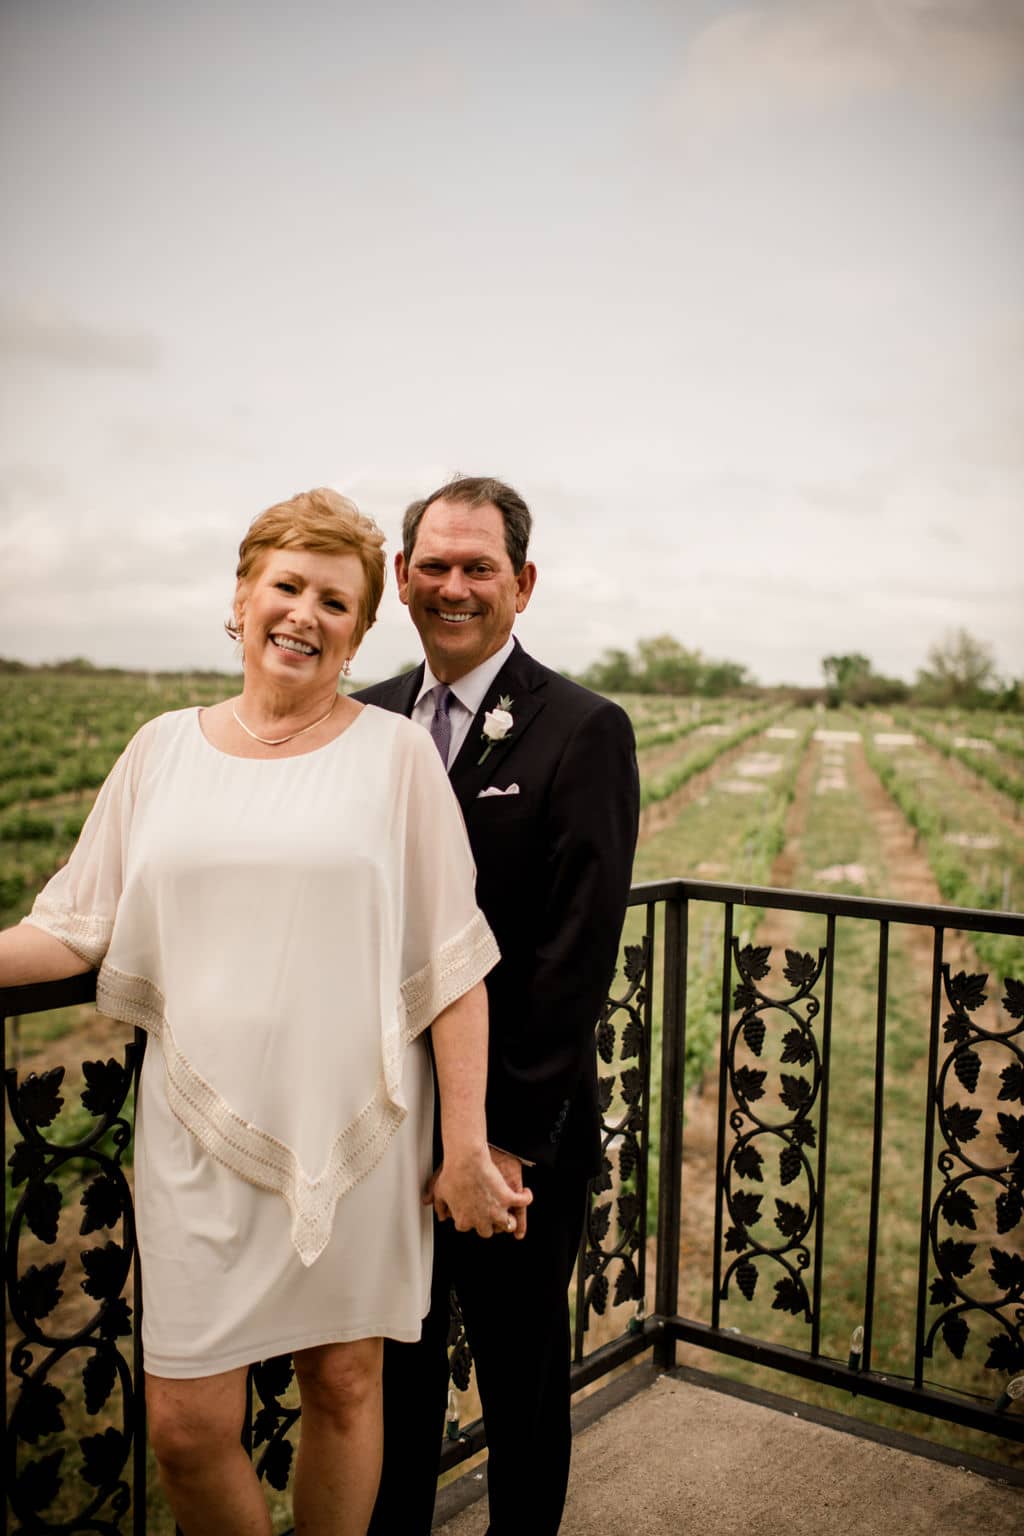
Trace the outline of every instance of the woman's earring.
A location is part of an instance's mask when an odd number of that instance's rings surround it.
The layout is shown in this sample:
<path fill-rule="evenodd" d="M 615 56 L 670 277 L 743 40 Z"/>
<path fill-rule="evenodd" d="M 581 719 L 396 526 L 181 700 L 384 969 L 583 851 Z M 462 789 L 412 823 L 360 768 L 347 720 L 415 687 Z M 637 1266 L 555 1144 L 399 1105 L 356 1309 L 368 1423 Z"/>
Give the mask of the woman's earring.
<path fill-rule="evenodd" d="M 341 672 L 342 676 L 349 677 L 351 672 L 351 657 L 346 657 L 342 663 Z"/>

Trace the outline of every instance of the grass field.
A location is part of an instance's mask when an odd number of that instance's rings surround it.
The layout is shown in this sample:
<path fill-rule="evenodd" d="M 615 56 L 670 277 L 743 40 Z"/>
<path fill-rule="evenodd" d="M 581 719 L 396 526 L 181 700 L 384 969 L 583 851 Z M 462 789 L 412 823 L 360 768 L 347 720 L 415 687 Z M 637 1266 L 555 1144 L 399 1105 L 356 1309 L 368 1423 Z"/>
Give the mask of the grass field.
<path fill-rule="evenodd" d="M 1005 788 L 1024 779 L 1024 727 L 1018 718 L 978 715 L 953 721 L 929 712 L 827 714 L 733 700 L 703 702 L 639 697 L 624 699 L 637 731 L 645 807 L 633 878 L 644 881 L 677 876 L 1009 909 L 1024 905 L 1024 824 L 1020 798 Z M 0 709 L 6 726 L 0 756 L 0 919 L 9 924 L 27 911 L 36 890 L 65 857 L 106 771 L 134 728 L 159 710 L 221 698 L 236 688 L 235 679 L 40 678 L 0 677 Z M 893 928 L 885 1084 L 881 1254 L 872 1368 L 906 1376 L 914 1352 L 910 1329 L 916 1295 L 931 939 L 910 928 Z M 845 1360 L 863 1311 L 877 955 L 874 928 L 840 920 L 838 934 L 822 1339 L 822 1352 Z M 681 1277 L 685 1313 L 709 1319 L 715 1130 L 708 1091 L 716 1076 L 721 960 L 721 910 L 708 903 L 691 911 L 687 1043 L 686 1182 Z M 82 1008 L 26 1019 L 8 1037 L 8 1059 L 29 1071 L 67 1059 L 69 1106 L 80 1083 L 74 1067 L 84 1053 L 109 1055 L 121 1033 Z M 1007 1457 L 1005 1444 L 820 1388 L 719 1361 L 714 1368 L 988 1456 Z M 805 1348 L 805 1324 L 772 1310 L 767 1282 L 748 1303 L 734 1286 L 722 1311 L 722 1324 Z M 823 940 L 823 923 L 742 909 L 743 942 L 772 943 L 777 966 L 784 946 L 813 951 Z M 983 940 L 954 950 L 959 965 L 998 976 L 1024 974 L 1024 947 L 1017 940 Z M 990 1390 L 992 1373 L 959 1363 L 940 1346 L 933 1363 L 936 1381 L 968 1391 Z M 629 1308 L 616 1308 L 606 1327 L 619 1332 Z M 633 914 L 625 938 L 635 943 L 641 918 Z M 977 766 L 996 763 L 1003 784 Z"/>

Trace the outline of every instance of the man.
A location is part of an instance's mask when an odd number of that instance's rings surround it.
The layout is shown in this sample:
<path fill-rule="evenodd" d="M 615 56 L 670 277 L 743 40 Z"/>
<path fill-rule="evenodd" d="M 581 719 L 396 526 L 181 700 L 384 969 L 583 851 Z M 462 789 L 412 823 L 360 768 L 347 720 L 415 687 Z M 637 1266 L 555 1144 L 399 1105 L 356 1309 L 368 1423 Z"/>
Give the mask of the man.
<path fill-rule="evenodd" d="M 437 1225 L 433 1301 L 419 1345 L 387 1344 L 385 1358 L 385 1457 L 371 1536 L 427 1536 L 431 1523 L 447 1387 L 448 1289 L 460 1298 L 487 1430 L 490 1536 L 555 1536 L 561 1519 L 570 1460 L 568 1287 L 578 1249 L 589 1181 L 601 1161 L 593 1031 L 614 970 L 636 839 L 639 793 L 632 728 L 622 709 L 538 664 L 512 638 L 513 622 L 529 603 L 537 572 L 526 556 L 532 518 L 522 498 L 498 480 L 459 478 L 407 509 L 396 567 L 398 587 L 424 646 L 425 666 L 359 693 L 359 699 L 409 715 L 434 735 L 461 806 L 477 866 L 477 897 L 501 948 L 501 963 L 487 976 L 490 1028 L 487 1110 L 492 1156 L 512 1188 L 530 1187 L 533 1202 L 516 1216 L 516 1240 L 456 1232 L 449 1221 Z"/>

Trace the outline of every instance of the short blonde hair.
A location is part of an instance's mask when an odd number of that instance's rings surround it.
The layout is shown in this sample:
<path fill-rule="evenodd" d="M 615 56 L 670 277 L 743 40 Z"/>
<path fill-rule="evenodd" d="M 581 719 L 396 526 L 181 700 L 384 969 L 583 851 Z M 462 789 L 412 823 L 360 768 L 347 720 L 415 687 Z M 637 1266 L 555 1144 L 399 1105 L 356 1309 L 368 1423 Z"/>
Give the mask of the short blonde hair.
<path fill-rule="evenodd" d="M 291 549 L 333 554 L 356 554 L 364 573 L 364 590 L 360 599 L 359 625 L 355 638 L 357 645 L 375 620 L 385 581 L 384 534 L 372 520 L 360 513 L 354 502 L 330 488 L 319 488 L 298 494 L 261 512 L 252 522 L 240 545 L 236 577 L 239 583 L 253 578 L 266 557 L 274 550 Z M 233 640 L 241 637 L 233 617 L 224 626 Z"/>

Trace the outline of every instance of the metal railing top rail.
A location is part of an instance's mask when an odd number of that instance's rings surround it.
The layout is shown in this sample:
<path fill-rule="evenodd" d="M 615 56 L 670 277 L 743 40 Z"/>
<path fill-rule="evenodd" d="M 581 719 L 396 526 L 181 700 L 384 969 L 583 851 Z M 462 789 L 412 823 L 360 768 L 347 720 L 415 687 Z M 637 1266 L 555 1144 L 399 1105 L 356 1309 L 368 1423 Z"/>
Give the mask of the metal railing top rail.
<path fill-rule="evenodd" d="M 87 1003 L 95 1000 L 97 971 L 88 972 L 54 981 L 41 982 L 14 987 L 0 987 L 0 1017 L 6 1018 Z"/>
<path fill-rule="evenodd" d="M 676 878 L 634 885 L 629 896 L 629 906 L 675 900 L 703 901 L 726 905 L 755 906 L 923 926 L 1024 937 L 1024 914 L 962 907 L 893 901 L 877 898 Z"/>
<path fill-rule="evenodd" d="M 1024 937 L 1024 914 L 951 906 L 892 901 L 877 898 L 676 878 L 633 885 L 628 900 L 630 906 L 646 905 L 660 901 L 705 901 L 722 905 L 757 906 L 912 925 Z M 92 1001 L 95 995 L 95 972 L 90 972 L 56 981 L 18 987 L 0 988 L 0 1016 L 7 1017 Z"/>

